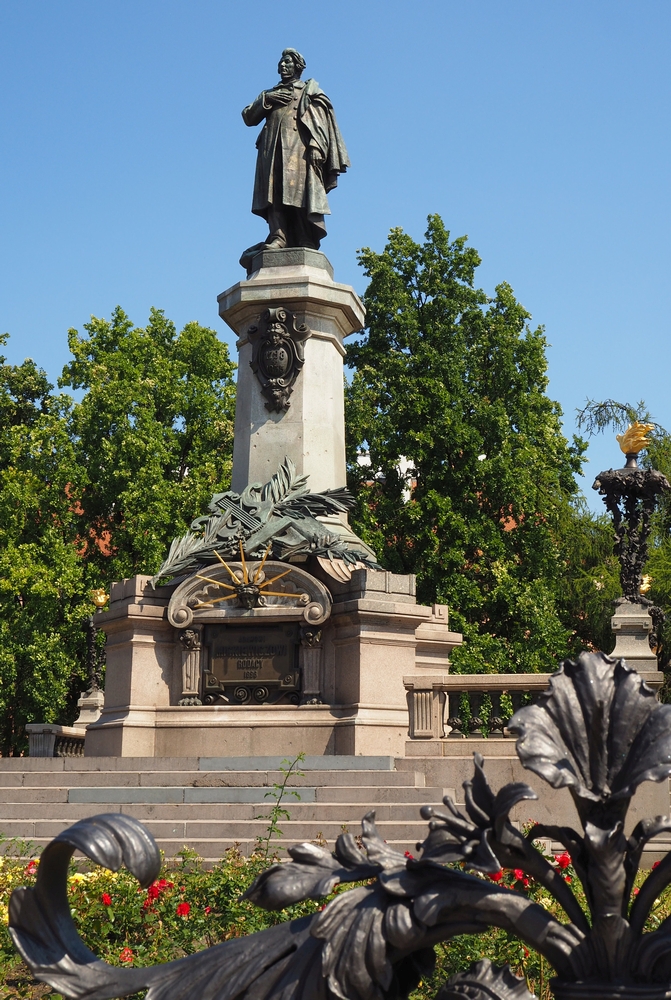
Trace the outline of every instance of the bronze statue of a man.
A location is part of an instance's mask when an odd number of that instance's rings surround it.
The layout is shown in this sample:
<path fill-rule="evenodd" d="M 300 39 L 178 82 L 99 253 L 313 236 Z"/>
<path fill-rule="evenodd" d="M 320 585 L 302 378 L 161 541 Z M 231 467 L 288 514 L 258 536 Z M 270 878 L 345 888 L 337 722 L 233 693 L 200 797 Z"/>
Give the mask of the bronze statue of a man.
<path fill-rule="evenodd" d="M 281 82 L 263 93 L 242 111 L 243 121 L 251 127 L 266 121 L 256 143 L 258 153 L 253 197 L 252 212 L 268 220 L 269 235 L 266 241 L 245 252 L 243 259 L 254 251 L 267 248 L 302 247 L 318 249 L 322 238 L 326 235 L 324 216 L 330 212 L 326 193 L 336 186 L 338 176 L 350 165 L 347 151 L 339 131 L 331 103 L 314 79 L 302 81 L 301 76 L 306 64 L 299 52 L 290 48 L 284 50 L 278 66 Z"/>

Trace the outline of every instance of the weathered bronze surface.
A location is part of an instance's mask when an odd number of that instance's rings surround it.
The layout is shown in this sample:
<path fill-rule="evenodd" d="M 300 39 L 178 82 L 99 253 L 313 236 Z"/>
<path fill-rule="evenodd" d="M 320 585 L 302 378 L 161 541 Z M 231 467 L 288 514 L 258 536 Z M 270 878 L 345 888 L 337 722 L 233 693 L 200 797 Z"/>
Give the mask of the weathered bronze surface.
<path fill-rule="evenodd" d="M 288 561 L 312 555 L 318 558 L 323 568 L 337 579 L 336 570 L 342 564 L 356 568 L 381 568 L 366 552 L 352 547 L 339 536 L 329 535 L 325 525 L 316 519 L 320 516 L 345 512 L 352 507 L 354 500 L 346 488 L 330 489 L 320 494 L 308 492 L 306 476 L 298 476 L 291 460 L 286 458 L 276 473 L 267 484 L 252 483 L 240 494 L 230 491 L 214 495 L 209 505 L 210 515 L 196 519 L 191 526 L 191 532 L 173 541 L 168 556 L 153 581 L 176 576 L 238 555 L 265 558 L 272 552 L 271 558 Z M 231 598 L 246 598 L 249 607 L 257 606 L 259 593 L 254 581 L 244 580 L 245 585 L 251 583 L 244 594 L 240 583 L 231 581 Z"/>
<path fill-rule="evenodd" d="M 304 342 L 311 334 L 306 324 L 297 324 L 293 313 L 281 307 L 267 309 L 263 315 L 260 327 L 255 326 L 249 327 L 248 336 L 254 352 L 250 364 L 261 385 L 262 391 L 267 400 L 266 408 L 271 411 L 281 412 L 289 407 L 294 384 L 304 365 Z"/>
<path fill-rule="evenodd" d="M 671 486 L 665 476 L 657 470 L 639 468 L 637 461 L 639 451 L 648 445 L 646 435 L 654 425 L 637 422 L 622 435 L 618 435 L 617 439 L 628 461 L 622 469 L 609 469 L 598 474 L 592 488 L 598 491 L 613 519 L 615 534 L 614 551 L 620 563 L 620 576 L 624 599 L 632 603 L 650 604 L 641 594 L 642 572 L 647 556 L 651 519 L 659 496 L 670 491 Z"/>
<path fill-rule="evenodd" d="M 346 149 L 338 128 L 331 103 L 314 79 L 300 80 L 306 62 L 295 49 L 285 49 L 278 66 L 281 82 L 262 93 L 241 112 L 245 125 L 252 126 L 265 122 L 256 144 L 258 151 L 252 208 L 252 212 L 267 220 L 269 227 L 269 238 L 245 251 L 240 261 L 246 267 L 254 254 L 268 248 L 301 247 L 319 249 L 320 241 L 326 234 L 324 216 L 330 214 L 327 193 L 337 185 L 338 174 L 345 172 L 350 163 Z"/>
<path fill-rule="evenodd" d="M 281 624 L 264 623 L 262 627 L 251 625 L 214 624 L 205 627 L 205 642 L 208 649 L 209 668 L 204 675 L 204 693 L 206 705 L 219 700 L 234 704 L 263 703 L 287 700 L 297 703 L 299 699 L 300 679 L 297 660 L 299 640 L 299 627 L 297 623 Z"/>

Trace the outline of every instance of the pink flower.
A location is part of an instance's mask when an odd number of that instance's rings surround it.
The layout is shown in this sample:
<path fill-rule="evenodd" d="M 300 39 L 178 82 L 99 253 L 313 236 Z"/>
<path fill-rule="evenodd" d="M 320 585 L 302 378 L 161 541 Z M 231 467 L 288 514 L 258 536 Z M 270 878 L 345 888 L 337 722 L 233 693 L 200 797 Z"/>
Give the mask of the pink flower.
<path fill-rule="evenodd" d="M 206 906 L 204 909 L 204 913 L 208 915 L 211 911 L 211 907 L 210 906 Z"/>
<path fill-rule="evenodd" d="M 26 867 L 24 873 L 26 875 L 31 876 L 35 874 L 37 870 L 38 866 L 36 860 L 31 860 Z"/>
<path fill-rule="evenodd" d="M 103 891 L 101 898 L 102 903 L 106 906 L 110 906 L 112 902 L 112 898 L 111 897 L 108 893 L 104 892 Z"/>
<path fill-rule="evenodd" d="M 176 910 L 177 916 L 188 917 L 191 907 L 188 902 L 180 902 L 177 906 Z"/>
<path fill-rule="evenodd" d="M 134 957 L 132 949 L 128 947 L 124 947 L 121 951 L 119 955 L 119 961 L 126 963 L 131 963 Z"/>
<path fill-rule="evenodd" d="M 638 895 L 638 894 L 640 890 L 637 886 L 633 890 L 633 895 Z"/>

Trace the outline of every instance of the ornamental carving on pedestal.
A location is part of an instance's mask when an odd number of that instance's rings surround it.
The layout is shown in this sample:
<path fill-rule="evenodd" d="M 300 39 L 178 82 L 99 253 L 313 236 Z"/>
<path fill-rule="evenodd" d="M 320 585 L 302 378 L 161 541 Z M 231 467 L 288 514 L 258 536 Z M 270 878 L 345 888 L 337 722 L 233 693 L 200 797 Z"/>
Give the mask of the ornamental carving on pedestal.
<path fill-rule="evenodd" d="M 290 405 L 289 399 L 295 382 L 304 365 L 304 342 L 310 337 L 310 331 L 306 324 L 297 325 L 294 314 L 281 307 L 272 307 L 263 314 L 261 327 L 251 326 L 247 335 L 252 346 L 253 354 L 250 365 L 261 385 L 261 390 L 267 401 L 265 405 L 269 411 L 284 412 Z"/>
<path fill-rule="evenodd" d="M 250 562 L 243 560 L 210 566 L 194 574 L 178 586 L 172 596 L 168 608 L 168 620 L 176 628 L 189 629 L 194 621 L 207 621 L 256 619 L 296 621 L 309 626 L 319 626 L 329 617 L 332 604 L 331 595 L 325 586 L 312 575 L 297 567 L 270 560 L 255 560 Z"/>

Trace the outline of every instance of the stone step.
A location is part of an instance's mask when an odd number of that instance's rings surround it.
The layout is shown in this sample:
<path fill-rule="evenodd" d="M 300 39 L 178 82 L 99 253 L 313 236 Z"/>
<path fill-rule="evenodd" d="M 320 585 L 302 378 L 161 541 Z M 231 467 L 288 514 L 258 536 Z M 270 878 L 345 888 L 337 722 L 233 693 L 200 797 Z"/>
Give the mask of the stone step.
<path fill-rule="evenodd" d="M 180 841 L 180 847 L 186 844 L 191 848 L 197 840 L 210 839 L 220 841 L 230 846 L 239 841 L 266 837 L 268 824 L 266 820 L 234 820 L 225 824 L 217 821 L 195 820 L 184 822 L 176 822 L 147 819 L 145 825 L 161 845 L 161 841 L 176 839 Z M 320 835 L 333 844 L 345 827 L 354 834 L 360 833 L 360 821 L 358 817 L 350 823 L 328 821 L 282 820 L 279 824 L 283 834 L 282 841 L 286 846 L 315 839 Z M 5 836 L 49 841 L 70 825 L 70 820 L 34 820 L 9 821 L 3 824 Z M 413 842 L 423 839 L 427 832 L 427 825 L 418 816 L 416 820 L 383 820 L 378 823 L 378 829 L 383 839 Z"/>
<path fill-rule="evenodd" d="M 511 738 L 492 737 L 485 739 L 464 738 L 458 737 L 452 738 L 448 737 L 441 740 L 410 740 L 405 743 L 405 760 L 411 760 L 417 757 L 468 757 L 472 762 L 473 752 L 479 752 L 485 757 L 510 757 L 517 758 L 515 747 L 517 739 Z M 398 766 L 398 757 L 395 762 Z"/>
<path fill-rule="evenodd" d="M 169 819 L 188 819 L 201 816 L 208 819 L 218 819 L 223 822 L 236 815 L 266 814 L 274 805 L 271 799 L 262 802 L 156 803 L 141 802 L 129 803 L 23 802 L 5 802 L 0 807 L 0 833 L 6 820 L 67 818 L 72 822 L 102 812 L 123 812 L 141 819 L 145 816 Z M 333 810 L 337 816 L 346 812 L 362 816 L 372 809 L 408 810 L 410 815 L 419 815 L 419 809 L 425 804 L 440 806 L 444 789 L 427 789 L 425 795 L 412 801 L 379 798 L 324 800 L 309 801 L 285 798 L 282 804 L 293 817 L 295 810 L 312 809 L 315 815 L 328 815 L 324 810 Z"/>
<path fill-rule="evenodd" d="M 62 771 L 83 770 L 152 771 L 158 770 L 171 771 L 206 770 L 251 771 L 276 771 L 286 763 L 286 758 L 279 756 L 256 757 L 74 757 L 70 758 L 24 757 L 0 757 L 0 771 Z M 379 771 L 394 772 L 395 759 L 390 756 L 327 755 L 323 756 L 306 757 L 297 769 L 304 771 Z"/>
<path fill-rule="evenodd" d="M 58 820 L 69 824 L 98 813 L 102 809 L 110 813 L 120 812 L 142 820 L 159 820 L 179 822 L 202 820 L 216 822 L 222 827 L 234 820 L 254 820 L 260 817 L 269 817 L 273 803 L 175 803 L 171 804 L 119 803 L 106 804 L 97 809 L 88 803 L 9 803 L 2 806 L 0 821 L 0 832 L 4 832 L 8 821 L 35 821 Z M 309 803 L 284 800 L 282 805 L 290 813 L 291 819 L 315 822 L 359 822 L 367 812 L 373 809 L 379 819 L 390 820 L 420 821 L 420 803 Z"/>
<path fill-rule="evenodd" d="M 267 788 L 285 781 L 282 772 L 251 770 L 246 771 L 160 770 L 137 770 L 119 771 L 111 769 L 92 771 L 0 771 L 0 788 L 8 789 L 7 793 L 0 793 L 4 799 L 15 788 L 38 788 L 87 786 L 138 787 L 177 786 L 210 787 L 232 787 L 241 786 Z M 289 787 L 390 787 L 421 788 L 426 784 L 423 773 L 411 770 L 387 772 L 376 770 L 314 770 L 300 774 L 292 774 L 288 783 Z"/>
<path fill-rule="evenodd" d="M 448 794 L 455 799 L 455 787 L 410 787 L 396 786 L 388 787 L 374 786 L 352 787 L 339 787 L 328 786 L 316 788 L 315 802 L 357 802 L 362 804 L 392 802 L 411 802 L 419 804 L 431 803 L 436 804 L 441 803 L 443 795 Z M 463 801 L 463 791 L 460 786 L 456 791 L 459 800 Z"/>
<path fill-rule="evenodd" d="M 0 772 L 25 771 L 114 771 L 145 771 L 149 770 L 172 771 L 199 770 L 199 758 L 195 757 L 63 757 L 59 758 L 37 757 L 0 757 Z"/>
<path fill-rule="evenodd" d="M 308 756 L 296 766 L 296 770 L 305 771 L 362 770 L 394 771 L 396 761 L 390 756 L 325 755 L 327 756 Z M 230 771 L 253 770 L 276 770 L 287 763 L 286 759 L 279 756 L 261 756 L 257 757 L 199 757 L 199 769 L 204 770 L 225 770 Z"/>

